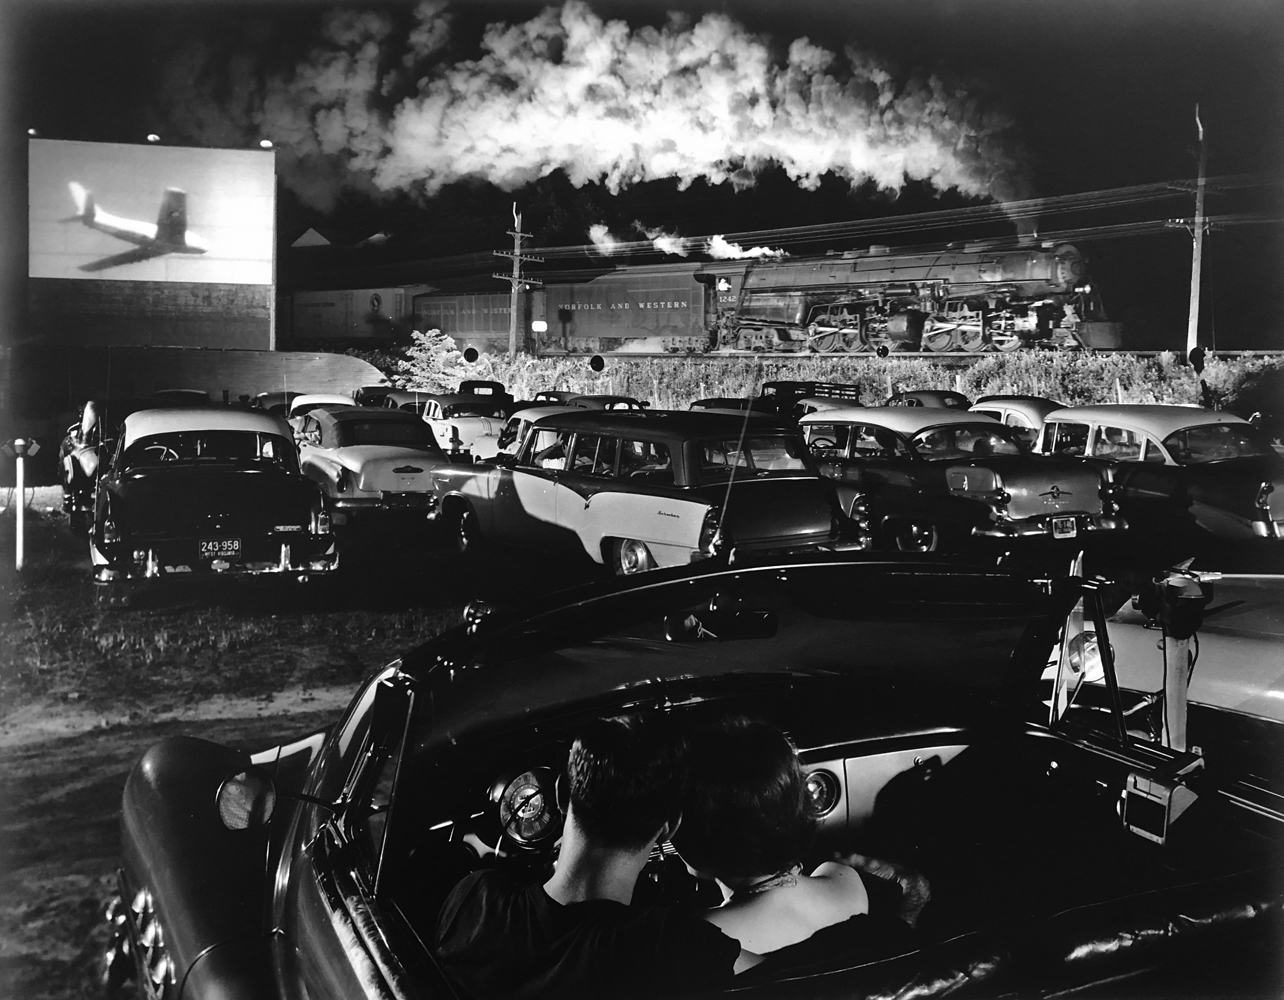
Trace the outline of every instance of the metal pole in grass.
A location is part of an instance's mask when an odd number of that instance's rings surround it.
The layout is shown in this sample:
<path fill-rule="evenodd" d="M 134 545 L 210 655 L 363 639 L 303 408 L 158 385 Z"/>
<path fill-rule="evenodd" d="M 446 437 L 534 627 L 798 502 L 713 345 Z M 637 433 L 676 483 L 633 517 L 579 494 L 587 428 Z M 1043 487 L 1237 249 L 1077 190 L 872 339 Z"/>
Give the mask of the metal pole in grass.
<path fill-rule="evenodd" d="M 36 454 L 40 447 L 34 439 L 17 438 L 3 446 L 3 451 L 10 456 L 15 458 L 15 491 L 17 496 L 16 523 L 15 568 L 21 571 L 24 561 L 25 497 L 25 458 Z"/>

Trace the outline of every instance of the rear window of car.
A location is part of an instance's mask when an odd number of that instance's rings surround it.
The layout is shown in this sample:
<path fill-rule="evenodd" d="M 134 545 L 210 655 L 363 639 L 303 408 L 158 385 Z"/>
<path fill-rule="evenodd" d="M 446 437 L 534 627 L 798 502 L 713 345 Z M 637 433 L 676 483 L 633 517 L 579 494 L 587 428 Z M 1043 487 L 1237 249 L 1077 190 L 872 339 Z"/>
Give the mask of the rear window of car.
<path fill-rule="evenodd" d="M 1184 429 L 1165 438 L 1163 444 L 1175 461 L 1182 466 L 1236 458 L 1262 456 L 1273 454 L 1273 449 L 1259 438 L 1252 427 L 1236 424 L 1211 424 Z"/>
<path fill-rule="evenodd" d="M 810 472 L 803 445 L 791 435 L 754 435 L 743 438 L 725 438 L 699 441 L 697 447 L 697 478 L 700 483 L 724 482 L 740 470 L 779 472 Z"/>
<path fill-rule="evenodd" d="M 124 470 L 154 467 L 176 466 L 186 464 L 224 464 L 274 466 L 289 470 L 296 469 L 296 458 L 292 443 L 282 436 L 249 431 L 221 430 L 173 432 L 146 436 L 131 444 L 122 455 Z"/>
<path fill-rule="evenodd" d="M 447 418 L 453 417 L 474 416 L 503 419 L 506 415 L 504 408 L 484 401 L 459 403 L 443 408 L 443 415 Z"/>
<path fill-rule="evenodd" d="M 805 425 L 804 432 L 811 454 L 818 459 L 846 458 L 850 429 L 850 425 L 838 424 L 824 424 L 817 423 Z"/>
<path fill-rule="evenodd" d="M 1083 456 L 1087 450 L 1089 428 L 1087 424 L 1067 422 L 1050 422 L 1046 425 L 1043 452 L 1049 454 Z"/>
<path fill-rule="evenodd" d="M 434 450 L 437 443 L 424 421 L 414 419 L 398 420 L 388 420 L 346 422 L 336 426 L 335 447 L 374 445 L 395 446 Z"/>
<path fill-rule="evenodd" d="M 913 447 L 923 458 L 933 459 L 971 458 L 992 455 L 1017 455 L 1022 453 L 1021 447 L 1007 427 L 979 424 L 952 424 L 923 429 L 912 440 Z"/>

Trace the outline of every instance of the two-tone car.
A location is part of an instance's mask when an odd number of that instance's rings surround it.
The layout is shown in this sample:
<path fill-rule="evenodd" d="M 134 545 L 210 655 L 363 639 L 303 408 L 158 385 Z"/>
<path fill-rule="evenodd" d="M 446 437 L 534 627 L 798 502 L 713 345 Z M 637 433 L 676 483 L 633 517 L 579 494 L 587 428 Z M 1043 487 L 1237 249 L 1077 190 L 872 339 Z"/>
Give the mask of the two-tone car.
<path fill-rule="evenodd" d="M 441 514 L 452 526 L 462 552 L 492 541 L 554 553 L 577 554 L 622 575 L 685 565 L 720 554 L 741 562 L 780 553 L 864 547 L 867 541 L 858 524 L 846 517 L 835 485 L 819 475 L 795 427 L 778 420 L 693 411 L 623 412 L 582 411 L 547 416 L 534 423 L 516 457 L 437 473 Z"/>
<path fill-rule="evenodd" d="M 984 538 L 1007 542 L 1018 539 L 1080 540 L 1087 535 L 1124 530 L 1127 522 L 1119 515 L 1111 482 L 1100 469 L 1075 460 L 1030 455 L 1010 428 L 989 417 L 959 409 L 895 406 L 820 411 L 801 418 L 800 425 L 815 461 L 824 474 L 855 487 L 880 544 L 906 551 L 929 551 L 969 548 L 971 539 Z"/>
<path fill-rule="evenodd" d="M 1198 753 L 1136 738 L 1120 705 L 1072 705 L 1051 720 L 1039 679 L 1047 663 L 1065 659 L 1065 623 L 1076 602 L 1099 594 L 1077 578 L 1048 587 L 1002 573 L 929 560 L 830 559 L 603 582 L 476 617 L 372 672 L 334 725 L 255 750 L 175 734 L 147 749 L 123 785 L 119 877 L 110 903 L 103 969 L 108 988 L 183 1000 L 409 998 L 448 1000 L 461 995 L 435 948 L 438 911 L 458 880 L 484 867 L 536 886 L 550 878 L 565 817 L 559 779 L 575 737 L 603 719 L 639 716 L 679 733 L 732 716 L 756 717 L 790 734 L 806 776 L 805 808 L 817 832 L 800 860 L 807 868 L 856 853 L 905 866 L 927 878 L 931 895 L 912 930 L 893 915 L 861 915 L 736 975 L 724 996 L 752 1000 L 906 997 L 1134 998 L 1279 997 L 1284 989 L 1279 930 L 1284 907 L 1284 807 L 1278 794 L 1240 758 L 1239 749 L 1259 720 L 1217 709 L 1189 719 Z M 668 842 L 653 849 L 633 890 L 633 905 L 715 906 Z M 619 995 L 635 993 L 621 972 Z"/>
<path fill-rule="evenodd" d="M 521 409 L 511 415 L 501 430 L 496 434 L 480 435 L 474 440 L 471 452 L 475 462 L 489 462 L 501 455 L 516 455 L 530 430 L 536 421 L 545 417 L 566 413 L 576 412 L 582 408 L 570 406 L 544 405 L 533 405 Z"/>
<path fill-rule="evenodd" d="M 120 604 L 130 599 L 134 585 L 217 577 L 273 576 L 301 582 L 334 572 L 339 561 L 329 514 L 321 490 L 301 474 L 289 427 L 281 417 L 251 410 L 209 406 L 190 409 L 149 409 L 129 414 L 121 425 L 111 466 L 98 479 L 90 548 L 94 581 L 101 586 L 99 597 Z"/>
<path fill-rule="evenodd" d="M 991 395 L 982 397 L 970 407 L 971 412 L 993 417 L 1013 429 L 1014 433 L 1028 448 L 1032 448 L 1037 440 L 1047 414 L 1063 407 L 1062 403 L 1047 398 L 1029 395 Z"/>
<path fill-rule="evenodd" d="M 429 427 L 443 450 L 455 456 L 470 451 L 475 438 L 484 435 L 499 435 L 508 417 L 510 405 L 502 400 L 470 393 L 428 393 L 404 390 L 388 394 L 384 404 L 389 408 L 416 412 Z"/>
<path fill-rule="evenodd" d="M 1065 408 L 1049 412 L 1035 451 L 1047 455 L 1072 456 L 1106 464 L 1118 488 L 1125 515 L 1135 523 L 1145 523 L 1164 531 L 1194 526 L 1214 538 L 1284 540 L 1284 458 L 1273 449 L 1266 437 L 1247 421 L 1230 413 L 1185 406 L 1126 404 Z"/>
<path fill-rule="evenodd" d="M 334 525 L 338 526 L 395 518 L 427 520 L 437 504 L 432 472 L 449 462 L 426 424 L 411 412 L 353 406 L 318 406 L 308 411 L 296 436 L 301 471 L 325 492 Z"/>

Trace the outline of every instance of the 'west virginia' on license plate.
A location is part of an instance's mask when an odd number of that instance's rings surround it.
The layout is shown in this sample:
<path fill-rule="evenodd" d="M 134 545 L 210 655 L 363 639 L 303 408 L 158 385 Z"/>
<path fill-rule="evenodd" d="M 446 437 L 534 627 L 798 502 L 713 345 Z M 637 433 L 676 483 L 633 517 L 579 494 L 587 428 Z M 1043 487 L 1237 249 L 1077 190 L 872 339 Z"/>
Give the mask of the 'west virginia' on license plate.
<path fill-rule="evenodd" d="M 1074 517 L 1054 517 L 1052 520 L 1052 534 L 1054 538 L 1074 538 L 1077 534 L 1077 526 Z"/>
<path fill-rule="evenodd" d="M 231 558 L 240 556 L 241 539 L 237 538 L 225 538 L 223 539 L 208 539 L 199 541 L 199 554 L 201 559 Z"/>

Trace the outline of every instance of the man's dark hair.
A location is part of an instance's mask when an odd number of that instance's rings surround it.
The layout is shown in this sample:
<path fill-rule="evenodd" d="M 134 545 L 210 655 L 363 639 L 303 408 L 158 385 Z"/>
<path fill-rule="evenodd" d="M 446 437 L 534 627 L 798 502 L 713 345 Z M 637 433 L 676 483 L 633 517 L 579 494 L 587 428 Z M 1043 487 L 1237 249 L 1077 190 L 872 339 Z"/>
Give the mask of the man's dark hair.
<path fill-rule="evenodd" d="M 779 729 L 760 721 L 737 716 L 691 733 L 689 740 L 689 772 L 681 825 L 673 843 L 688 864 L 717 877 L 744 878 L 782 873 L 801 861 L 814 836 L 816 823 L 810 811 L 805 776 L 791 741 Z"/>
<path fill-rule="evenodd" d="M 678 817 L 681 794 L 681 745 L 665 722 L 630 717 L 600 721 L 582 731 L 570 750 L 567 767 L 568 793 L 578 824 L 593 841 L 603 847 L 636 849 L 646 844 L 665 823 Z"/>

